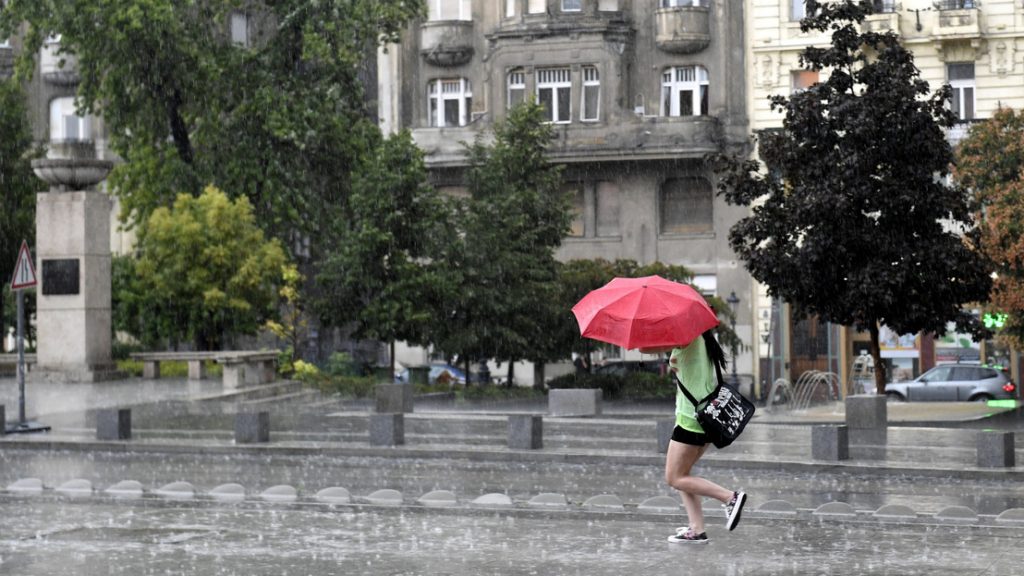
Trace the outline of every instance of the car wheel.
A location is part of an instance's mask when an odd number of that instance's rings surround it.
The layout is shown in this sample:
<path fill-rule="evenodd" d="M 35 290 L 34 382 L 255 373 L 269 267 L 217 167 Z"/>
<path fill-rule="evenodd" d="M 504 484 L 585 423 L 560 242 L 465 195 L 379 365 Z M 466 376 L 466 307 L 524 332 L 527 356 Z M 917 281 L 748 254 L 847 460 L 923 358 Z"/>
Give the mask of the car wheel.
<path fill-rule="evenodd" d="M 886 398 L 887 402 L 904 402 L 905 398 L 901 394 L 894 392 L 886 392 Z"/>
<path fill-rule="evenodd" d="M 975 402 L 987 402 L 993 399 L 991 395 L 983 393 L 974 396 L 970 398 L 970 401 Z"/>

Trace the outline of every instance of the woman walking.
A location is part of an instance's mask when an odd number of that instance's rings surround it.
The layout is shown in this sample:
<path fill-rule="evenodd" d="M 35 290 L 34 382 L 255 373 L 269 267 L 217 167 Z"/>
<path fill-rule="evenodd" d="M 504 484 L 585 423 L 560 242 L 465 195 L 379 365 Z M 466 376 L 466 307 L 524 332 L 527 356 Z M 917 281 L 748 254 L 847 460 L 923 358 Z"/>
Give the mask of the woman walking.
<path fill-rule="evenodd" d="M 739 523 L 747 495 L 741 491 L 732 491 L 706 479 L 691 474 L 692 468 L 705 452 L 709 443 L 704 431 L 695 418 L 695 407 L 678 388 L 676 398 L 676 423 L 667 452 L 665 467 L 665 481 L 679 492 L 688 517 L 688 524 L 677 529 L 677 533 L 667 538 L 671 543 L 707 543 L 702 505 L 702 497 L 713 498 L 723 503 L 726 511 L 726 528 L 731 531 Z M 725 353 L 709 329 L 687 346 L 672 348 L 669 363 L 669 371 L 690 394 L 699 400 L 711 393 L 717 384 L 716 364 L 719 370 L 726 370 Z M 666 351 L 660 350 L 645 350 L 645 352 Z"/>

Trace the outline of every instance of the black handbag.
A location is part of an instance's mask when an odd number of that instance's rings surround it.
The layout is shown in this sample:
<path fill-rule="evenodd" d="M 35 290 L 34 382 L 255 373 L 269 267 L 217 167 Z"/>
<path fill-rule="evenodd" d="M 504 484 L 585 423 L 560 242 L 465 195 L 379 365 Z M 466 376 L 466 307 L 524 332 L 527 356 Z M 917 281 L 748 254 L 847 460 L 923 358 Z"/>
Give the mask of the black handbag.
<path fill-rule="evenodd" d="M 755 412 L 755 405 L 742 395 L 736 387 L 724 381 L 722 377 L 720 367 L 715 363 L 718 385 L 710 394 L 698 402 L 678 379 L 674 378 L 679 388 L 695 408 L 696 419 L 711 442 L 720 449 L 730 445 L 741 433 Z"/>

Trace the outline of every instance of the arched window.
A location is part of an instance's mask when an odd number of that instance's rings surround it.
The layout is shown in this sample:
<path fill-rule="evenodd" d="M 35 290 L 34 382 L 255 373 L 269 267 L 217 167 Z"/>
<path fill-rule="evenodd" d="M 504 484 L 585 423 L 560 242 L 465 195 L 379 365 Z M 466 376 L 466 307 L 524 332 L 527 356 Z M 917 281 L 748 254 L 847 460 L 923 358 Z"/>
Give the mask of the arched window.
<path fill-rule="evenodd" d="M 472 103 L 472 93 L 470 81 L 464 78 L 456 79 L 439 79 L 430 81 L 428 85 L 428 107 L 429 127 L 441 127 L 464 126 L 468 124 Z"/>
<path fill-rule="evenodd" d="M 87 141 L 92 139 L 92 133 L 91 118 L 87 116 L 79 116 L 76 111 L 74 97 L 61 97 L 50 101 L 50 141 Z"/>
<path fill-rule="evenodd" d="M 707 70 L 701 66 L 679 66 L 667 70 L 663 73 L 662 88 L 662 116 L 685 116 L 708 115 L 708 102 L 709 80 Z"/>
<path fill-rule="evenodd" d="M 471 20 L 471 0 L 428 0 L 428 17 L 430 21 L 467 20 Z"/>
<path fill-rule="evenodd" d="M 582 72 L 581 121 L 595 121 L 599 120 L 600 101 L 600 80 L 598 68 L 594 66 L 583 66 Z"/>
<path fill-rule="evenodd" d="M 683 177 L 666 180 L 663 184 L 660 193 L 660 234 L 686 234 L 713 232 L 713 202 L 714 196 L 711 184 L 707 179 L 700 177 Z"/>
<path fill-rule="evenodd" d="M 538 103 L 544 107 L 547 121 L 555 123 L 569 123 L 571 118 L 571 73 L 569 68 L 548 68 L 537 70 L 537 85 L 536 90 Z"/>
<path fill-rule="evenodd" d="M 509 72 L 508 76 L 507 93 L 507 107 L 510 109 L 521 103 L 525 100 L 526 87 L 525 72 L 520 67 Z"/>

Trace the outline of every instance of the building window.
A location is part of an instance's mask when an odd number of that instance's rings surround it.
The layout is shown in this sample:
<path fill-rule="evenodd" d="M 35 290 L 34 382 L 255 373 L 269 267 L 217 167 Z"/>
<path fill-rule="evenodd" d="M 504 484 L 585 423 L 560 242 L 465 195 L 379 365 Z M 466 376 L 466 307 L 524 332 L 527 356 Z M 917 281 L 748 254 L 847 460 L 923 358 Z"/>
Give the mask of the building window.
<path fill-rule="evenodd" d="M 519 0 L 505 0 L 505 16 L 508 18 L 514 17 L 516 14 L 516 5 Z"/>
<path fill-rule="evenodd" d="M 75 99 L 71 97 L 55 98 L 50 105 L 50 141 L 88 141 L 92 139 L 91 122 L 88 116 L 84 117 L 77 114 L 75 104 Z"/>
<path fill-rule="evenodd" d="M 571 76 L 569 68 L 552 68 L 537 70 L 537 101 L 545 108 L 547 121 L 557 123 L 569 123 L 571 118 Z"/>
<path fill-rule="evenodd" d="M 582 0 L 561 0 L 561 10 L 564 12 L 578 12 L 582 10 Z"/>
<path fill-rule="evenodd" d="M 571 218 L 569 234 L 570 237 L 584 237 L 586 233 L 585 218 L 585 194 L 584 187 L 579 183 L 570 183 L 563 186 L 563 193 L 570 198 L 570 208 Z"/>
<path fill-rule="evenodd" d="M 596 183 L 595 195 L 596 235 L 600 237 L 619 236 L 620 232 L 619 220 L 620 214 L 620 193 L 618 185 L 613 182 L 601 181 Z"/>
<path fill-rule="evenodd" d="M 806 11 L 805 0 L 790 0 L 790 21 L 801 21 L 806 15 Z"/>
<path fill-rule="evenodd" d="M 896 4 L 895 0 L 872 0 L 874 12 L 879 14 L 886 13 L 894 13 L 896 10 Z"/>
<path fill-rule="evenodd" d="M 538 14 L 545 13 L 547 8 L 546 4 L 547 4 L 546 0 L 528 0 L 527 10 L 529 14 Z"/>
<path fill-rule="evenodd" d="M 951 106 L 953 111 L 960 120 L 972 120 L 975 115 L 975 71 L 973 62 L 947 63 L 947 77 L 952 90 Z"/>
<path fill-rule="evenodd" d="M 600 110 L 600 86 L 599 73 L 597 68 L 593 66 L 584 66 L 582 72 L 581 121 L 598 121 Z"/>
<path fill-rule="evenodd" d="M 230 14 L 230 27 L 231 43 L 244 47 L 250 46 L 249 31 L 249 19 L 246 13 L 234 12 Z"/>
<path fill-rule="evenodd" d="M 619 11 L 619 5 L 618 0 L 598 0 L 598 11 Z"/>
<path fill-rule="evenodd" d="M 819 72 L 811 70 L 796 70 L 791 72 L 791 95 L 806 90 L 819 81 Z"/>
<path fill-rule="evenodd" d="M 428 17 L 430 21 L 471 20 L 471 0 L 428 0 Z"/>
<path fill-rule="evenodd" d="M 711 232 L 713 228 L 713 190 L 709 181 L 700 177 L 686 177 L 667 180 L 662 186 L 660 201 L 660 233 L 665 234 L 689 234 Z"/>
<path fill-rule="evenodd" d="M 708 115 L 708 95 L 709 83 L 707 71 L 701 66 L 683 66 L 670 69 L 663 73 L 662 92 L 662 116 L 685 116 Z"/>
<path fill-rule="evenodd" d="M 467 124 L 471 109 L 472 99 L 470 80 L 459 78 L 461 79 L 442 79 L 430 81 L 428 86 L 429 116 L 429 126 L 434 127 L 440 127 L 463 126 Z"/>
<path fill-rule="evenodd" d="M 510 72 L 508 76 L 508 91 L 507 98 L 508 108 L 512 108 L 517 105 L 521 104 L 525 99 L 526 86 L 525 81 L 525 72 L 521 69 L 517 69 Z"/>
<path fill-rule="evenodd" d="M 709 0 L 660 0 L 660 5 L 662 8 L 681 7 L 709 7 Z"/>

